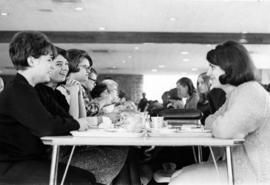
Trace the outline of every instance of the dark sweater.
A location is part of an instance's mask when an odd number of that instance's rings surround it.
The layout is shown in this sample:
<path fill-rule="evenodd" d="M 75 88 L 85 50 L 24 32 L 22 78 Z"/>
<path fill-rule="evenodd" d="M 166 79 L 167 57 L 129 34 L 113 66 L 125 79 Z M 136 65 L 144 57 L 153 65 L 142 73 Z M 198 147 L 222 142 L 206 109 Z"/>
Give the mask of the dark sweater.
<path fill-rule="evenodd" d="M 48 112 L 40 100 L 35 88 L 31 86 L 23 76 L 19 74 L 17 74 L 13 81 L 8 85 L 0 95 L 0 161 L 11 161 L 18 160 L 37 159 L 45 155 L 45 147 L 39 137 L 46 136 L 67 135 L 71 130 L 75 130 L 79 128 L 78 122 L 71 117 L 55 116 Z"/>
<path fill-rule="evenodd" d="M 59 90 L 55 89 L 55 90 L 49 87 L 44 84 L 39 84 L 35 86 L 36 91 L 37 89 L 38 95 L 42 103 L 46 108 L 52 115 L 59 115 L 65 117 L 69 117 L 71 118 L 73 116 L 70 116 L 69 111 L 69 105 L 67 102 L 65 97 Z"/>

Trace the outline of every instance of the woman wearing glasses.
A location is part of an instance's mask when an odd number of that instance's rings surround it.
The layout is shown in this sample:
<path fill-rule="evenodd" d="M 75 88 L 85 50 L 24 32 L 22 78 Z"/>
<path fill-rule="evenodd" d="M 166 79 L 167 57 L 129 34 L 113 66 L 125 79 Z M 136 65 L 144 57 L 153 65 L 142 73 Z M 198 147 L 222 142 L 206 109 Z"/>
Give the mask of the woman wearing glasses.
<path fill-rule="evenodd" d="M 73 166 L 76 166 L 89 171 L 94 174 L 98 183 L 105 184 L 110 184 L 120 171 L 125 163 L 128 151 L 128 147 L 108 147 L 100 146 L 96 147 L 88 146 L 82 146 L 76 148 L 71 162 Z M 87 94 L 83 86 L 89 79 L 89 75 L 93 63 L 91 58 L 85 51 L 77 49 L 71 49 L 67 51 L 67 57 L 69 66 L 69 70 L 68 74 L 67 81 L 73 81 L 79 84 L 79 92 L 82 96 L 84 108 L 86 111 L 86 116 L 96 116 L 90 118 L 101 120 L 97 116 L 101 107 L 109 102 L 110 102 L 110 98 L 108 98 L 98 102 L 93 102 Z M 69 91 L 66 84 L 61 85 L 61 90 L 66 96 L 67 100 L 70 100 L 70 96 L 67 92 Z M 81 98 L 76 100 L 81 102 Z M 81 103 L 78 101 L 78 105 Z"/>

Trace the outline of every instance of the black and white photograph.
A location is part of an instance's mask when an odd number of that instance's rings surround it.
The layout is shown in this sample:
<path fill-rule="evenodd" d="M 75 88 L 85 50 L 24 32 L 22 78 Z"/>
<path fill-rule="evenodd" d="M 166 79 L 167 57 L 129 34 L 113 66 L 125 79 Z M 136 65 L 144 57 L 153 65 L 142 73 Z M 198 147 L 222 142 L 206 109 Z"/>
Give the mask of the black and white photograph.
<path fill-rule="evenodd" d="M 0 0 L 0 185 L 266 185 L 270 184 L 270 10 L 270 0 Z"/>

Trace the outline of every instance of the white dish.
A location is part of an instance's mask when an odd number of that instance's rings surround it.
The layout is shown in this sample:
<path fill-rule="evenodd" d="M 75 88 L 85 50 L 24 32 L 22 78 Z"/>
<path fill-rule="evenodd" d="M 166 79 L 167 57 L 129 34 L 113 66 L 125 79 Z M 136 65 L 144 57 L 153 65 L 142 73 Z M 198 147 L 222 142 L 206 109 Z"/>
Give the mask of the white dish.
<path fill-rule="evenodd" d="M 183 130 L 169 129 L 154 129 L 150 131 L 149 136 L 154 137 L 158 137 L 162 136 L 167 137 L 212 137 L 212 134 L 210 130 L 205 130 L 200 128 L 200 129 Z"/>
<path fill-rule="evenodd" d="M 143 137 L 144 135 L 144 133 L 142 132 L 128 132 L 123 129 L 90 129 L 86 131 L 71 131 L 71 133 L 73 136 L 84 137 Z"/>

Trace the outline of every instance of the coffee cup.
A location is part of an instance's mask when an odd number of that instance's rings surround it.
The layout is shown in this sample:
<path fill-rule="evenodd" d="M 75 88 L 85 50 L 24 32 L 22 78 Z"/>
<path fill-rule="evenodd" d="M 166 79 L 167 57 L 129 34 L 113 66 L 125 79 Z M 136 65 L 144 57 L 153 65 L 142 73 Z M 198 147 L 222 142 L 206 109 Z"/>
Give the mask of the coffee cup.
<path fill-rule="evenodd" d="M 163 120 L 164 122 L 164 118 L 162 117 L 151 117 L 151 128 L 158 129 L 164 127 Z"/>

